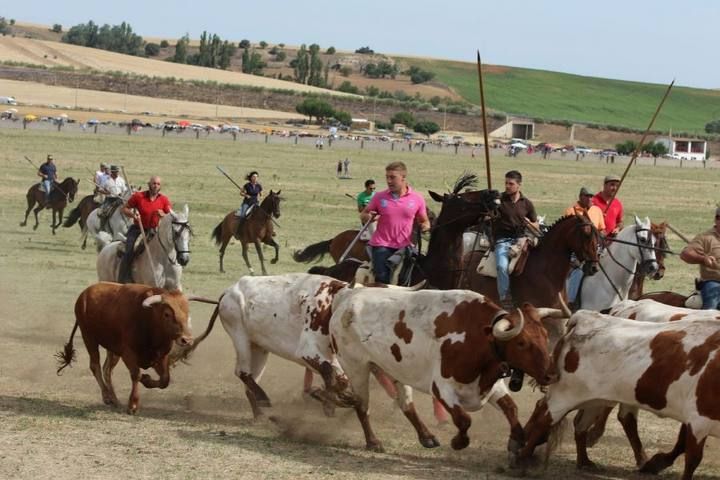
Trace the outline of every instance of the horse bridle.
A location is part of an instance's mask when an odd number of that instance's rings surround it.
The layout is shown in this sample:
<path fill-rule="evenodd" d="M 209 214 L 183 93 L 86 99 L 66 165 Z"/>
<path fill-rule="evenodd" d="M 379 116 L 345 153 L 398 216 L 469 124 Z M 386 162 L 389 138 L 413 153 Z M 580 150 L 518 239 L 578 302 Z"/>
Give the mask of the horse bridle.
<path fill-rule="evenodd" d="M 639 228 L 635 226 L 636 245 L 639 251 L 641 260 L 639 267 L 636 271 L 631 270 L 616 259 L 609 247 L 605 249 L 612 261 L 628 273 L 634 277 L 642 276 L 647 270 L 649 264 L 657 260 L 646 259 L 642 249 L 656 249 L 652 245 L 648 246 L 642 246 L 638 233 L 645 231 L 649 232 L 650 237 L 647 243 L 651 243 L 654 236 L 651 229 L 643 228 Z M 600 268 L 606 278 L 612 287 L 619 299 L 622 300 L 622 296 L 618 288 L 611 279 L 604 268 L 603 268 L 601 263 L 599 263 Z M 621 242 L 628 244 L 632 244 L 628 242 Z"/>
<path fill-rule="evenodd" d="M 173 242 L 173 246 L 175 253 L 175 258 L 171 258 L 171 253 L 163 243 L 162 238 L 159 234 L 158 237 L 158 241 L 166 255 L 168 260 L 171 264 L 176 265 L 177 263 L 177 255 L 185 253 L 190 254 L 192 250 L 179 250 L 176 245 L 175 241 L 181 236 L 184 230 L 188 230 L 191 236 L 193 233 L 191 225 L 190 227 L 189 221 L 180 221 L 172 220 L 171 223 L 173 225 L 179 225 L 180 229 L 176 231 L 175 228 L 172 228 Z"/>

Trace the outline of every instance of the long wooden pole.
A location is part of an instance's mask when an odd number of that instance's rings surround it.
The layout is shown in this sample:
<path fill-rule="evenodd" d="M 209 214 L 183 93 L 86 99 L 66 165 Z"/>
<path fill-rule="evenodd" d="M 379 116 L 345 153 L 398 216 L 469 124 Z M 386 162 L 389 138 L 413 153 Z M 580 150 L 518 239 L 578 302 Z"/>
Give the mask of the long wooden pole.
<path fill-rule="evenodd" d="M 620 189 L 630 169 L 635 162 L 639 154 L 647 136 L 652 128 L 657 117 L 674 84 L 674 79 L 669 85 L 650 122 L 634 152 L 631 159 L 622 175 L 617 189 L 607 204 L 604 213 L 608 211 L 612 203 Z"/>
<path fill-rule="evenodd" d="M 482 71 L 482 65 L 479 50 L 477 50 L 477 62 L 479 85 L 480 96 L 482 112 L 482 118 L 485 156 L 486 166 L 487 188 L 492 190 L 490 161 L 489 146 L 487 126 L 487 119 L 484 93 Z"/>

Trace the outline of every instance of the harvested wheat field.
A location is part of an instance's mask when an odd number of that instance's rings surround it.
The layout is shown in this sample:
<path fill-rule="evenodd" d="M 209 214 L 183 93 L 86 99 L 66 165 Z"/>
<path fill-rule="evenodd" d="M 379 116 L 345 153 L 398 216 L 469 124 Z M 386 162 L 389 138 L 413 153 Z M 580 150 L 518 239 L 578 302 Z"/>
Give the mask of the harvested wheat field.
<path fill-rule="evenodd" d="M 409 179 L 418 192 L 443 191 L 465 170 L 483 171 L 478 158 L 404 151 L 350 150 L 339 143 L 319 151 L 310 145 L 268 144 L 260 142 L 218 142 L 174 136 L 81 135 L 76 129 L 59 132 L 0 128 L 0 285 L 0 419 L 0 477 L 18 479 L 136 478 L 199 479 L 243 478 L 254 479 L 509 479 L 521 473 L 508 466 L 506 446 L 509 429 L 505 418 L 491 406 L 473 414 L 469 448 L 457 452 L 450 448 L 454 426 L 436 426 L 427 394 L 415 394 L 419 413 L 440 439 L 440 448 L 421 448 L 411 424 L 377 385 L 371 395 L 371 417 L 376 434 L 384 443 L 386 453 L 367 452 L 357 416 L 350 409 L 338 409 L 334 418 L 324 418 L 320 404 L 302 397 L 303 368 L 272 355 L 260 383 L 273 401 L 272 420 L 254 421 L 240 381 L 234 374 L 235 353 L 228 335 L 219 323 L 188 364 L 175 367 L 168 389 L 140 389 L 140 411 L 133 417 L 103 404 L 97 384 L 88 368 L 88 356 L 78 333 L 75 337 L 78 361 L 58 377 L 54 355 L 67 341 L 74 322 L 73 305 L 79 293 L 97 279 L 93 246 L 81 251 L 78 227 L 62 228 L 53 237 L 48 226 L 50 212 L 41 212 L 39 229 L 17 226 L 25 211 L 25 192 L 38 178 L 23 156 L 35 160 L 53 152 L 60 177 L 87 178 L 100 161 L 122 164 L 133 183 L 140 184 L 152 174 L 163 175 L 163 190 L 178 209 L 187 202 L 195 235 L 190 242 L 191 259 L 182 276 L 186 293 L 215 298 L 247 272 L 237 242 L 227 247 L 224 273 L 219 273 L 217 250 L 209 235 L 217 223 L 241 202 L 237 190 L 214 167 L 221 164 L 238 182 L 249 171 L 257 168 L 265 191 L 282 189 L 281 215 L 276 239 L 280 246 L 280 261 L 267 266 L 270 274 L 305 271 L 309 265 L 294 263 L 291 251 L 328 238 L 358 224 L 356 204 L 344 195 L 360 192 L 364 178 L 381 179 L 387 162 L 401 159 L 410 166 Z M 707 228 L 715 207 L 707 201 L 717 192 L 720 171 L 638 166 L 631 172 L 621 193 L 627 212 L 669 221 L 686 234 Z M 578 185 L 597 186 L 607 173 L 621 173 L 622 165 L 493 156 L 494 184 L 500 186 L 505 170 L 517 167 L 525 176 L 524 190 L 551 222 L 576 198 Z M 605 435 L 589 453 L 599 469 L 580 472 L 575 468 L 575 447 L 570 434 L 546 466 L 531 470 L 529 477 L 552 479 L 641 479 L 622 428 L 612 415 Z M 669 449 L 677 436 L 678 424 L 641 411 L 638 431 L 649 453 Z M 687 291 L 697 270 L 670 256 L 663 280 L 645 283 L 647 289 Z M 720 479 L 720 452 L 717 439 L 710 438 L 695 479 Z M 522 423 L 526 422 L 540 394 L 527 385 L 514 396 Z M 205 329 L 212 310 L 211 305 L 192 304 L 192 329 L 196 336 Z M 127 370 L 121 363 L 115 370 L 114 381 L 120 402 L 125 405 L 130 386 Z M 353 180 L 335 178 L 335 164 L 346 156 L 352 159 Z M 91 191 L 91 184 L 83 179 L 73 207 Z M 676 478 L 682 470 L 681 458 L 660 479 Z M 678 237 L 669 236 L 671 249 L 683 248 Z M 251 247 L 250 260 L 257 271 L 259 262 Z"/>
<path fill-rule="evenodd" d="M 296 83 L 241 73 L 143 58 L 63 43 L 5 36 L 0 36 L 0 61 L 8 61 L 49 66 L 68 66 L 78 69 L 90 69 L 104 72 L 115 71 L 139 75 L 161 77 L 173 77 L 184 80 L 214 81 L 219 83 L 234 84 L 272 89 L 277 89 L 343 95 L 347 94 Z"/>
<path fill-rule="evenodd" d="M 228 118 L 269 119 L 303 119 L 302 115 L 295 113 L 232 106 L 216 105 L 178 100 L 165 99 L 73 88 L 50 86 L 44 84 L 0 79 L 0 92 L 15 97 L 21 105 L 17 107 L 18 115 L 31 114 L 42 115 L 49 111 L 40 107 L 57 106 L 52 112 L 55 116 L 63 111 L 78 121 L 85 121 L 91 118 L 110 119 L 133 118 L 146 112 L 152 112 L 144 117 L 150 121 L 164 117 L 201 118 L 223 119 Z M 105 112 L 114 112 L 110 116 Z M 123 114 L 118 117 L 118 111 Z"/>

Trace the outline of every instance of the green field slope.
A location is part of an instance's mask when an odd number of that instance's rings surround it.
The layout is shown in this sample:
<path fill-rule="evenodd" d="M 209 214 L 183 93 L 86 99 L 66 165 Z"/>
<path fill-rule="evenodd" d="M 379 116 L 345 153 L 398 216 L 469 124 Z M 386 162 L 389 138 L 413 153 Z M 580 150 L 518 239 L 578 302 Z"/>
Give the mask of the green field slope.
<path fill-rule="evenodd" d="M 536 118 L 574 121 L 645 129 L 667 86 L 662 85 L 587 77 L 562 73 L 520 68 L 488 66 L 483 70 L 488 107 L 499 111 Z M 658 130 L 671 130 L 678 132 L 703 133 L 705 124 L 711 120 L 720 117 L 720 91 L 679 87 L 674 88 L 654 126 Z M 412 58 L 401 58 L 405 62 L 436 73 L 436 80 L 448 85 L 469 102 L 479 105 L 479 95 L 476 63 Z"/>

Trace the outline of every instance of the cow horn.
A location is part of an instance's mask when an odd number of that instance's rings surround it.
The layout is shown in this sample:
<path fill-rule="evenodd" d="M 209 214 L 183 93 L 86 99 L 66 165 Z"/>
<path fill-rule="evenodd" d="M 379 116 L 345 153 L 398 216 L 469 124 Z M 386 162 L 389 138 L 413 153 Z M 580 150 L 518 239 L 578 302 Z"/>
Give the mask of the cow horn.
<path fill-rule="evenodd" d="M 147 298 L 142 302 L 142 306 L 146 308 L 148 308 L 155 304 L 159 303 L 163 303 L 163 300 L 162 295 L 158 294 L 151 296 Z"/>
<path fill-rule="evenodd" d="M 561 293 L 559 292 L 558 291 L 558 296 L 559 302 L 561 306 L 561 309 L 566 317 L 568 317 L 568 318 L 572 316 L 572 313 L 568 306 L 564 300 Z"/>
<path fill-rule="evenodd" d="M 517 311 L 519 315 L 519 320 L 517 325 L 513 328 L 511 322 L 505 318 L 500 319 L 493 327 L 492 333 L 495 338 L 500 341 L 508 341 L 520 334 L 524 326 L 524 316 L 521 309 L 519 307 Z"/>
<path fill-rule="evenodd" d="M 354 289 L 356 285 L 356 281 L 354 277 L 351 282 L 347 285 L 347 288 L 352 289 Z"/>
<path fill-rule="evenodd" d="M 193 301 L 204 303 L 217 305 L 219 302 L 216 300 L 214 300 L 203 297 L 191 295 L 187 297 L 188 302 Z"/>
<path fill-rule="evenodd" d="M 541 308 L 537 308 L 537 313 L 540 319 L 541 318 L 549 317 L 554 318 L 566 318 L 565 313 L 560 309 L 550 308 L 545 307 Z"/>
<path fill-rule="evenodd" d="M 409 290 L 412 291 L 418 291 L 424 288 L 427 282 L 427 280 L 423 279 L 425 280 L 422 280 L 416 284 L 409 287 Z"/>

